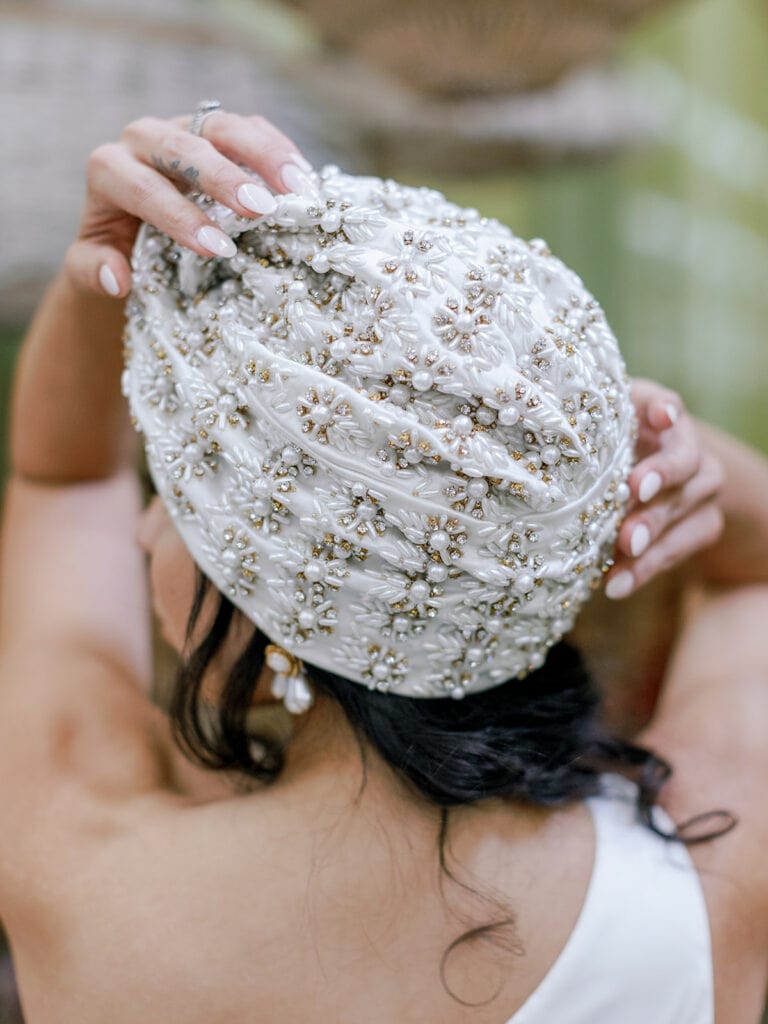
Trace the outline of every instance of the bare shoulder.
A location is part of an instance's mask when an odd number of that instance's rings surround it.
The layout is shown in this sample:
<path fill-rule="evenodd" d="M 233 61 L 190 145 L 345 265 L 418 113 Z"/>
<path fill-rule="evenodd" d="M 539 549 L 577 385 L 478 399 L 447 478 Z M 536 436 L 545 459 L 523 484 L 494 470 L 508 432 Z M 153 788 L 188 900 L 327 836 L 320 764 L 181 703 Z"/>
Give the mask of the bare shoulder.
<path fill-rule="evenodd" d="M 16 877 L 24 893 L 1 910 L 15 951 L 28 966 L 29 983 L 37 988 L 47 984 L 41 959 L 55 965 L 62 957 L 84 975 L 72 984 L 89 991 L 109 965 L 123 962 L 122 948 L 134 949 L 133 965 L 123 982 L 131 984 L 131 971 L 149 984 L 191 969 L 182 990 L 209 971 L 209 942 L 215 937 L 217 959 L 237 965 L 248 950 L 252 963 L 262 961 L 276 932 L 302 934 L 304 900 L 318 849 L 321 855 L 325 821 L 334 828 L 334 816 L 316 805 L 309 814 L 304 803 L 270 788 L 244 794 L 242 782 L 186 766 L 182 770 L 191 791 L 184 793 L 155 789 L 120 800 L 72 800 L 69 809 L 62 798 L 35 845 L 34 857 L 17 867 Z M 115 976 L 111 980 L 118 990 L 124 983 Z M 56 832 L 60 834 L 59 847 L 54 846 Z"/>
<path fill-rule="evenodd" d="M 128 469 L 98 481 L 48 484 L 14 476 L 8 481 L 3 511 L 0 586 L 0 893 L 3 912 L 36 890 L 36 879 L 51 879 L 57 863 L 69 862 L 70 851 L 80 850 L 83 837 L 98 833 L 105 808 L 168 785 L 168 750 L 161 715 L 147 696 L 151 671 L 149 612 L 144 558 L 133 536 L 142 497 L 135 474 Z"/>

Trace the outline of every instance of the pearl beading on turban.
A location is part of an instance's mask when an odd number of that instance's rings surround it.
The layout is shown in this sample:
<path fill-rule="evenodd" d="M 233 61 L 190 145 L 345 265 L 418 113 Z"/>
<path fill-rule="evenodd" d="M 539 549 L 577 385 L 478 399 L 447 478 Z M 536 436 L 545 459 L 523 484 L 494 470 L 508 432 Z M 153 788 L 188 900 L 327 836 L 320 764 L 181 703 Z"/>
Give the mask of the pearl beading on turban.
<path fill-rule="evenodd" d="M 626 501 L 633 454 L 634 422 L 625 368 L 604 314 L 577 277 L 539 241 L 525 242 L 500 223 L 448 202 L 440 193 L 370 177 L 353 177 L 328 167 L 314 177 L 315 196 L 278 195 L 276 212 L 252 222 L 202 196 L 198 201 L 239 246 L 232 259 L 204 259 L 144 225 L 135 246 L 123 389 L 145 440 L 150 473 L 188 548 L 204 572 L 270 639 L 296 657 L 377 689 L 407 696 L 456 696 L 487 688 L 540 666 L 604 572 Z"/>

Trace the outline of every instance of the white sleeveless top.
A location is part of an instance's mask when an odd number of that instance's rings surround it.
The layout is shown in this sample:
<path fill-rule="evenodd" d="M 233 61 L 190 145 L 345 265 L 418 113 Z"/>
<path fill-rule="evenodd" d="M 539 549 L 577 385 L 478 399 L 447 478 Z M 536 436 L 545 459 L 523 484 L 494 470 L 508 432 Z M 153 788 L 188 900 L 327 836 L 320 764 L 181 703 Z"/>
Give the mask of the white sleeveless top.
<path fill-rule="evenodd" d="M 714 987 L 709 925 L 700 879 L 684 845 L 664 840 L 637 821 L 635 786 L 617 776 L 604 777 L 604 794 L 586 800 L 594 820 L 596 839 L 593 871 L 579 919 L 556 963 L 508 1024 L 714 1024 Z M 655 821 L 665 829 L 672 825 L 662 809 L 655 809 Z"/>

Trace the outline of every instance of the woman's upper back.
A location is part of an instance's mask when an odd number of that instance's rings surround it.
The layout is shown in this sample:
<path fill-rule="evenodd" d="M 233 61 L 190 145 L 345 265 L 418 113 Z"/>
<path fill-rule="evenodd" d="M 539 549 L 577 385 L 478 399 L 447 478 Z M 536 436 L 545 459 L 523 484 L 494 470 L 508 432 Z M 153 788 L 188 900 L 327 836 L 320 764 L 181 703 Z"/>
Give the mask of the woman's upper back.
<path fill-rule="evenodd" d="M 555 813 L 500 806 L 458 812 L 450 828 L 448 866 L 477 896 L 439 874 L 435 823 L 400 808 L 380 796 L 374 779 L 369 796 L 351 804 L 352 781 L 327 778 L 200 807 L 172 810 L 161 802 L 70 865 L 65 860 L 41 963 L 40 936 L 14 950 L 31 1022 L 151 1021 L 305 1022 L 311 1019 L 372 1024 L 419 1021 L 537 1024 L 561 1019 L 573 1024 L 632 1023 L 709 1024 L 713 1019 L 709 935 L 700 884 L 684 849 L 668 844 L 635 822 L 631 795 L 596 799 Z M 510 917 L 515 926 L 492 940 L 460 944 L 445 960 L 444 982 L 464 1003 L 450 997 L 440 977 L 441 958 L 455 938 L 474 927 Z"/>

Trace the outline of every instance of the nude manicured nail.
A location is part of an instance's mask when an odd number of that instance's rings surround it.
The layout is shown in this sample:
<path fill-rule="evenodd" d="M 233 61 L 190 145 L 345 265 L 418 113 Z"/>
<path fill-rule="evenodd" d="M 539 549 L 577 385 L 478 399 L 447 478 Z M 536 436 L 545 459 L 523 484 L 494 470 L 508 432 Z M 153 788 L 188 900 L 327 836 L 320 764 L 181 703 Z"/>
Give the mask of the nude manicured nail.
<path fill-rule="evenodd" d="M 308 174 L 303 170 L 294 162 L 288 162 L 281 168 L 281 179 L 284 185 L 289 191 L 299 195 L 304 195 L 311 194 L 314 190 L 314 186 Z"/>
<path fill-rule="evenodd" d="M 631 572 L 625 570 L 620 572 L 615 576 L 610 579 L 606 585 L 605 592 L 607 597 L 613 600 L 619 600 L 628 596 L 634 588 L 634 579 Z"/>
<path fill-rule="evenodd" d="M 632 556 L 636 558 L 640 556 L 649 546 L 651 538 L 649 529 L 645 524 L 641 523 L 633 529 L 630 539 L 630 548 Z"/>
<path fill-rule="evenodd" d="M 661 488 L 662 481 L 660 474 L 654 470 L 645 475 L 640 483 L 638 492 L 639 500 L 644 503 L 648 502 L 657 495 Z"/>
<path fill-rule="evenodd" d="M 114 273 L 107 264 L 103 264 L 100 268 L 98 274 L 99 281 L 101 286 L 106 293 L 113 297 L 117 297 L 120 293 L 120 287 Z"/>
<path fill-rule="evenodd" d="M 675 406 L 668 402 L 665 406 L 665 410 L 671 423 L 675 424 L 678 418 L 679 414 L 678 410 Z"/>
<path fill-rule="evenodd" d="M 312 172 L 313 168 L 310 162 L 302 155 L 298 153 L 294 153 L 290 159 L 300 167 L 304 171 L 308 174 Z"/>
<path fill-rule="evenodd" d="M 246 183 L 240 186 L 237 191 L 237 198 L 240 204 L 251 212 L 262 215 L 274 212 L 277 205 L 275 198 L 266 188 L 250 183 Z"/>
<path fill-rule="evenodd" d="M 237 251 L 235 244 L 229 236 L 217 228 L 210 226 L 204 226 L 197 233 L 197 240 L 200 246 L 208 250 L 211 254 L 222 257 L 231 257 L 235 255 Z"/>

